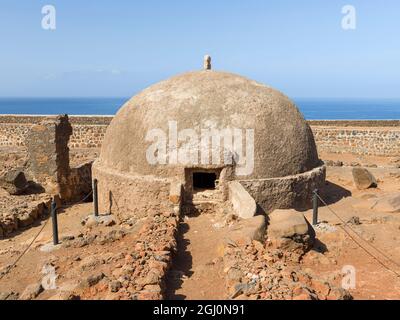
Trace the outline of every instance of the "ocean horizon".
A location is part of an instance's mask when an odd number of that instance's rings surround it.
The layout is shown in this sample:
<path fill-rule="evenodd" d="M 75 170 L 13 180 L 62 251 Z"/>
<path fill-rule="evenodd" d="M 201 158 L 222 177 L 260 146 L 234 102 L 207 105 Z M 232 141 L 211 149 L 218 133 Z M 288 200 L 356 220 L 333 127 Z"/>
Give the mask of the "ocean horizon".
<path fill-rule="evenodd" d="M 400 99 L 382 99 L 350 98 L 291 98 L 307 120 L 400 120 Z M 81 115 L 114 115 L 118 110 L 129 98 L 125 97 L 96 97 L 90 98 L 0 98 L 0 114 L 31 115 L 54 115 L 58 114 Z"/>

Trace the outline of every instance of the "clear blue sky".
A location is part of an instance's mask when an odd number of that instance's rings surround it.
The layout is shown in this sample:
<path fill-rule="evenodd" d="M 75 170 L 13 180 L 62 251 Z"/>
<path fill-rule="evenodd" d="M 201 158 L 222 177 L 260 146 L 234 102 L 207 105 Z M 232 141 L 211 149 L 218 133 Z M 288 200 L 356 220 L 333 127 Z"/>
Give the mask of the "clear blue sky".
<path fill-rule="evenodd" d="M 375 97 L 400 98 L 400 1 L 396 0 L 301 0 L 269 0 L 200 0 L 143 0 L 139 1 L 73 0 L 0 0 L 0 96 L 12 97 L 53 96 L 130 96 L 149 85 L 178 73 L 201 68 L 203 55 L 207 53 L 213 56 L 213 69 L 238 73 L 275 87 L 292 97 Z M 53 4 L 57 10 L 57 28 L 54 32 L 41 29 L 42 5 Z M 355 5 L 357 12 L 357 30 L 346 31 L 341 28 L 342 7 L 347 4 Z"/>

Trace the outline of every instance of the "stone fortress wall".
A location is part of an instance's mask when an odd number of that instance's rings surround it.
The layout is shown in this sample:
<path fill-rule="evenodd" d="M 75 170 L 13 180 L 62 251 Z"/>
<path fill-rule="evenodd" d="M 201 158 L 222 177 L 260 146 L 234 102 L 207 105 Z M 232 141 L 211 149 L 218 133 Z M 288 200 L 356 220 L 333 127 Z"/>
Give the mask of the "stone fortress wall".
<path fill-rule="evenodd" d="M 100 148 L 107 128 L 112 119 L 112 116 L 69 116 L 69 120 L 73 128 L 73 133 L 70 139 L 69 145 L 71 149 L 77 149 Z M 19 147 L 24 148 L 26 138 L 32 126 L 41 122 L 46 116 L 16 115 L 0 115 L 0 147 Z"/>
<path fill-rule="evenodd" d="M 350 153 L 360 155 L 387 156 L 400 156 L 400 121 L 309 121 L 314 134 L 317 146 L 319 151 L 334 153 Z"/>
<path fill-rule="evenodd" d="M 321 121 L 317 121 L 308 121 L 313 131 L 318 148 L 320 152 L 343 153 L 350 153 L 363 155 L 386 156 L 400 156 L 400 120 L 377 121 L 335 121 L 327 120 Z M 70 116 L 70 121 L 73 128 L 73 134 L 70 140 L 70 149 L 81 149 L 100 148 L 108 125 L 112 121 L 112 116 Z M 12 115 L 0 115 L 0 147 L 25 148 L 25 140 L 31 127 L 43 120 L 44 116 Z"/>

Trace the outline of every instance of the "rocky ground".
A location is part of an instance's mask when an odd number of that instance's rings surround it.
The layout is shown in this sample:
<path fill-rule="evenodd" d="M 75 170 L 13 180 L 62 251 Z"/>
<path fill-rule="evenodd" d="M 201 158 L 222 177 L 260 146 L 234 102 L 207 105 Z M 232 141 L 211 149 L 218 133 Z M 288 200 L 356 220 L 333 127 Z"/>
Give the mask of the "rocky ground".
<path fill-rule="evenodd" d="M 36 222 L 36 220 L 44 217 L 49 214 L 50 209 L 51 197 L 40 190 L 35 186 L 30 186 L 27 191 L 19 195 L 11 195 L 0 187 L 0 238 L 12 234 L 12 233 L 30 226 Z M 27 153 L 22 149 L 0 148 L 0 176 L 10 170 L 24 167 L 27 160 Z M 98 151 L 94 150 L 73 150 L 70 155 L 71 166 L 76 167 L 94 159 L 98 156 Z"/>
<path fill-rule="evenodd" d="M 289 253 L 273 246 L 271 241 L 243 243 L 226 242 L 226 237 L 241 222 L 222 211 L 198 216 L 178 217 L 175 212 L 154 212 L 146 219 L 122 223 L 112 216 L 107 216 L 97 219 L 87 217 L 92 213 L 92 203 L 79 204 L 63 209 L 59 215 L 61 245 L 55 247 L 51 245 L 51 223 L 45 210 L 29 228 L 25 227 L 16 231 L 11 228 L 0 242 L 0 299 L 258 299 L 346 299 L 351 296 L 355 299 L 400 299 L 400 279 L 387 268 L 399 273 L 400 255 L 400 212 L 387 212 L 379 207 L 367 205 L 369 200 L 400 192 L 400 179 L 399 158 L 360 157 L 349 155 L 323 154 L 322 159 L 330 160 L 327 172 L 327 183 L 320 193 L 332 210 L 339 215 L 340 219 L 325 206 L 319 208 L 320 224 L 315 228 L 316 240 L 310 250 L 300 254 Z M 42 195 L 9 196 L 0 189 L 0 204 L 1 216 L 14 217 L 6 220 L 18 224 L 28 203 L 45 203 L 49 199 L 42 199 Z M 350 166 L 366 166 L 377 179 L 378 187 L 361 191 L 354 187 Z M 343 271 L 351 266 L 355 272 L 355 286 L 348 291 L 341 289 L 344 276 Z M 1 155 L 0 168 L 9 168 L 24 161 L 23 156 Z M 43 231 L 15 267 L 10 269 L 11 265 L 29 245 L 42 227 Z M 386 266 L 381 265 L 354 241 L 349 234 L 356 238 L 360 235 L 365 240 L 358 240 Z M 89 152 L 81 155 L 72 155 L 76 164 L 91 159 L 96 154 Z M 304 211 L 307 221 L 312 221 L 312 210 Z M 19 208 L 15 213 L 12 208 Z"/>
<path fill-rule="evenodd" d="M 24 255 L 15 268 L 8 269 L 10 262 L 15 260 L 31 241 L 34 236 L 45 222 L 40 225 L 1 242 L 0 247 L 0 264 L 3 268 L 0 272 L 0 294 L 3 298 L 36 299 L 105 299 L 109 300 L 140 299 L 162 299 L 165 290 L 164 281 L 171 264 L 171 257 L 176 248 L 175 234 L 179 219 L 172 213 L 155 214 L 144 220 L 120 224 L 110 216 L 104 216 L 97 219 L 87 217 L 91 210 L 91 204 L 83 204 L 66 209 L 59 217 L 60 234 L 61 244 L 54 247 L 51 242 L 51 224 L 46 225 L 43 231 L 30 250 Z"/>
<path fill-rule="evenodd" d="M 8 170 L 15 168 L 22 167 L 26 164 L 28 156 L 26 150 L 22 149 L 18 149 L 5 147 L 1 147 L 0 150 L 0 175 Z M 99 150 L 95 150 L 89 149 L 78 150 L 74 149 L 75 150 L 70 150 L 70 162 L 71 168 L 87 162 L 93 160 L 97 158 L 99 154 Z"/>
<path fill-rule="evenodd" d="M 95 160 L 99 155 L 99 150 L 86 149 L 84 150 L 77 150 L 75 149 L 70 151 L 70 163 L 71 167 L 76 167 L 80 165 L 89 161 Z"/>
<path fill-rule="evenodd" d="M 302 268 L 308 268 L 321 275 L 330 278 L 335 284 L 340 285 L 343 277 L 342 268 L 354 267 L 356 277 L 354 289 L 350 290 L 355 299 L 400 299 L 400 277 L 392 272 L 400 273 L 400 211 L 392 212 L 391 208 L 383 206 L 369 206 L 370 199 L 383 199 L 388 196 L 400 195 L 400 172 L 398 168 L 399 158 L 370 158 L 368 170 L 374 175 L 378 183 L 378 187 L 365 190 L 359 190 L 355 187 L 352 177 L 350 167 L 328 167 L 328 182 L 321 194 L 324 199 L 328 202 L 329 206 L 341 219 L 336 216 L 325 206 L 320 207 L 319 218 L 323 223 L 316 228 L 319 250 L 311 250 L 301 261 Z M 335 161 L 343 159 L 365 164 L 367 157 L 358 157 L 350 155 L 331 155 L 330 159 Z M 351 237 L 355 238 L 360 244 L 393 271 L 388 270 L 361 248 Z M 312 213 L 310 210 L 304 213 L 311 222 Z"/>
<path fill-rule="evenodd" d="M 18 230 L 22 230 L 27 227 L 31 226 L 36 220 L 49 214 L 49 210 L 51 201 L 51 197 L 46 194 L 37 194 L 29 195 L 11 196 L 6 192 L 0 188 L 0 238 L 10 235 Z"/>
<path fill-rule="evenodd" d="M 168 278 L 167 287 L 168 287 L 167 298 L 179 300 L 184 299 L 194 300 L 201 299 L 207 299 L 217 300 L 226 298 L 223 268 L 223 244 L 224 238 L 228 230 L 228 226 L 226 218 L 222 212 L 213 214 L 205 214 L 197 216 L 187 216 L 181 219 L 180 228 L 180 232 L 178 236 L 178 249 L 177 253 L 174 257 L 174 262 Z M 203 232 L 207 229 L 207 235 Z"/>
<path fill-rule="evenodd" d="M 23 149 L 19 150 L 12 149 L 10 148 L 9 148 L 4 147 L 0 148 L 0 175 L 1 175 L 8 170 L 18 167 L 23 167 L 25 164 L 27 160 L 27 154 Z"/>
<path fill-rule="evenodd" d="M 332 284 L 331 279 L 321 276 L 309 268 L 303 268 L 298 262 L 297 257 L 293 260 L 291 256 L 286 254 L 285 251 L 270 247 L 257 241 L 253 241 L 252 243 L 243 247 L 239 246 L 227 247 L 225 254 L 225 271 L 227 275 L 227 286 L 230 299 L 248 300 L 347 300 L 353 297 L 345 290 Z"/>
<path fill-rule="evenodd" d="M 0 237 L 11 234 L 19 229 L 24 228 L 30 225 L 45 214 L 49 205 L 50 197 L 45 194 L 35 194 L 14 196 L 5 191 L 4 189 L 0 188 Z M 0 176 L 9 170 L 25 166 L 27 159 L 27 154 L 22 150 L 14 150 L 7 148 L 2 148 L 0 151 Z"/>

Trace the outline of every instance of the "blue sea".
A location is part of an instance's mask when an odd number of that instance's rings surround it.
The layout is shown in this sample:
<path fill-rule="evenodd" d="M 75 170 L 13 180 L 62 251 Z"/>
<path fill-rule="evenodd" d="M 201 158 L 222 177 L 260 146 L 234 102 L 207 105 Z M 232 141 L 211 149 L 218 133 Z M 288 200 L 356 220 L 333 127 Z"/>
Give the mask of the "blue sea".
<path fill-rule="evenodd" d="M 314 98 L 293 98 L 293 99 L 307 120 L 400 120 L 400 99 L 336 99 Z M 122 97 L 115 98 L 0 98 L 0 114 L 22 114 L 45 115 L 63 114 L 78 115 L 114 115 L 128 98 Z"/>

